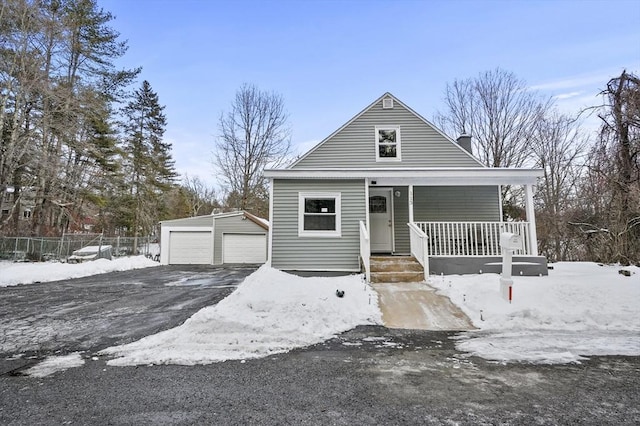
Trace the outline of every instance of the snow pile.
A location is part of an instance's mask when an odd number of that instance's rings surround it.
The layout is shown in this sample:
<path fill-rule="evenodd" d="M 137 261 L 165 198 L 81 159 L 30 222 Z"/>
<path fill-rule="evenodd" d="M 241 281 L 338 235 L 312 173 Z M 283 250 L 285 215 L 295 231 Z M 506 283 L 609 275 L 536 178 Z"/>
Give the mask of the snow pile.
<path fill-rule="evenodd" d="M 382 322 L 375 292 L 365 284 L 361 275 L 354 275 L 343 277 L 320 277 L 304 278 L 284 273 L 265 265 L 246 278 L 236 291 L 216 305 L 202 309 L 180 326 L 142 339 L 134 343 L 106 349 L 102 352 L 120 357 L 109 361 L 109 365 L 170 364 L 190 365 L 211 363 L 232 359 L 244 359 L 262 357 L 321 342 L 337 334 L 362 324 L 378 324 Z M 342 298 L 336 296 L 336 289 L 346 292 Z"/>
<path fill-rule="evenodd" d="M 565 262 L 556 264 L 547 277 L 514 277 L 512 304 L 501 298 L 498 274 L 432 277 L 428 283 L 446 295 L 470 317 L 473 323 L 481 331 L 464 333 L 457 344 L 458 349 L 489 359 L 503 361 L 576 362 L 584 355 L 640 355 L 640 267 L 600 266 L 594 263 L 578 262 Z M 633 275 L 627 277 L 617 273 L 621 269 L 628 269 Z"/>
<path fill-rule="evenodd" d="M 25 374 L 34 377 L 46 377 L 59 371 L 63 371 L 67 369 L 84 365 L 84 361 L 80 353 L 77 352 L 62 356 L 48 356 L 45 360 L 30 368 L 24 371 Z"/>
<path fill-rule="evenodd" d="M 142 248 L 143 248 L 142 252 L 146 254 L 148 254 L 152 257 L 161 255 L 160 254 L 161 249 L 159 243 L 147 243 L 149 244 L 145 244 Z"/>
<path fill-rule="evenodd" d="M 74 278 L 78 278 L 103 273 L 159 266 L 159 263 L 146 258 L 145 256 L 121 257 L 113 260 L 100 259 L 83 263 L 72 264 L 47 262 L 41 263 L 0 263 L 0 287 L 53 281 Z"/>

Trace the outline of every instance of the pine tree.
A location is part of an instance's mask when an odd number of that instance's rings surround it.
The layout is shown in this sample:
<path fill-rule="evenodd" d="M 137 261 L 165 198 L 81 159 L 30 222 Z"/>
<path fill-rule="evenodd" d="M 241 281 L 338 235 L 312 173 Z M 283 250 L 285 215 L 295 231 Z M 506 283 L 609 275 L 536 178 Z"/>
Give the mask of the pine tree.
<path fill-rule="evenodd" d="M 71 221 L 94 211 L 93 206 L 86 207 L 92 196 L 100 197 L 101 190 L 93 185 L 106 173 L 102 168 L 109 160 L 96 146 L 97 121 L 110 122 L 113 118 L 112 104 L 123 100 L 122 91 L 136 76 L 140 70 L 117 70 L 114 62 L 126 52 L 126 42 L 119 40 L 119 34 L 109 25 L 115 17 L 98 6 L 97 0 L 45 0 L 41 1 L 3 0 L 0 5 L 0 128 L 4 132 L 0 152 L 0 194 L 10 187 L 14 192 L 11 220 L 0 218 L 0 233 L 30 232 L 34 235 L 60 234 Z M 33 208 L 29 221 L 20 219 L 20 228 L 17 220 L 21 202 Z M 20 191 L 27 188 L 24 194 L 21 201 Z"/>
<path fill-rule="evenodd" d="M 134 91 L 133 98 L 123 110 L 125 120 L 123 124 L 124 136 L 124 150 L 127 157 L 126 166 L 128 170 L 130 194 L 134 201 L 132 218 L 129 228 L 134 237 L 134 246 L 137 246 L 137 237 L 141 234 L 149 234 L 162 213 L 162 193 L 171 188 L 177 175 L 171 153 L 171 145 L 162 141 L 166 125 L 166 118 L 163 111 L 165 107 L 160 105 L 158 95 L 153 91 L 149 82 L 145 80 L 140 89 Z"/>

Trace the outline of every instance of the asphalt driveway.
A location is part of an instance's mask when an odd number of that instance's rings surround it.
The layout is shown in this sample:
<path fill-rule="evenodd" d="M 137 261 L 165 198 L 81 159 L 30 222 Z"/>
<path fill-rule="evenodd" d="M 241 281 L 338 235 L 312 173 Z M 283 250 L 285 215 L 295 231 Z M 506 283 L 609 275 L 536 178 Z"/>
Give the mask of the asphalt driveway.
<path fill-rule="evenodd" d="M 454 332 L 389 329 L 377 326 L 367 326 L 354 329 L 324 343 L 265 358 L 192 366 L 161 365 L 130 367 L 109 367 L 104 357 L 89 357 L 84 365 L 41 378 L 9 375 L 0 376 L 0 425 L 94 424 L 110 425 L 475 425 L 637 425 L 639 421 L 640 357 L 595 357 L 580 364 L 561 365 L 501 364 L 488 362 L 456 351 L 453 341 Z"/>
<path fill-rule="evenodd" d="M 48 355 L 78 351 L 97 351 L 110 346 L 132 342 L 151 334 L 177 326 L 203 307 L 216 304 L 230 293 L 248 275 L 254 271 L 256 267 L 166 266 L 103 274 L 69 280 L 0 288 L 0 374 L 19 368 L 30 359 L 34 360 Z M 23 354 L 22 359 L 6 360 L 13 354 Z"/>
<path fill-rule="evenodd" d="M 320 344 L 264 358 L 191 366 L 162 365 L 112 368 L 98 351 L 109 346 L 128 342 L 180 324 L 200 308 L 219 302 L 254 268 L 158 267 L 142 270 L 106 274 L 80 279 L 0 289 L 0 425 L 94 424 L 139 425 L 177 424 L 298 425 L 405 425 L 422 424 L 445 425 L 515 425 L 526 424 L 637 425 L 640 421 L 640 357 L 594 357 L 579 364 L 559 365 L 507 364 L 489 362 L 455 350 L 454 342 L 457 332 L 391 329 L 380 326 L 361 326 Z M 85 364 L 41 378 L 20 375 L 23 370 L 47 355 L 80 351 Z"/>

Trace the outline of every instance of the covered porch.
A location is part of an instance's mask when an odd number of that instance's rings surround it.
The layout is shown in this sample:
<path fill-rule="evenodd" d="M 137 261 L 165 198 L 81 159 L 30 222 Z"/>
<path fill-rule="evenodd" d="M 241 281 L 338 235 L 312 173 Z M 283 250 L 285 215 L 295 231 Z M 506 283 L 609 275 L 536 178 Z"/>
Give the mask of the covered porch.
<path fill-rule="evenodd" d="M 368 203 L 365 220 L 360 222 L 360 254 L 362 264 L 369 280 L 371 272 L 370 257 L 374 255 L 412 256 L 423 266 L 425 279 L 431 274 L 446 274 L 500 272 L 501 266 L 500 233 L 508 232 L 520 235 L 524 243 L 522 249 L 515 252 L 514 274 L 533 275 L 546 274 L 546 260 L 538 255 L 533 198 L 535 182 L 540 173 L 536 170 L 508 169 L 486 169 L 432 170 L 396 171 L 385 176 L 366 178 L 366 196 Z M 525 221 L 502 221 L 500 188 L 504 185 L 520 186 L 524 189 Z"/>

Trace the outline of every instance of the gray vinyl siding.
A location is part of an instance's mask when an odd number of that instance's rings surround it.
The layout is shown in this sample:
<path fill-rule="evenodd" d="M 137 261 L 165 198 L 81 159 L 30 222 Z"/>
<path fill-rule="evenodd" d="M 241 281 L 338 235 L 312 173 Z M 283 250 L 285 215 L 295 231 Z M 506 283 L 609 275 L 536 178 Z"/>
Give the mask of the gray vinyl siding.
<path fill-rule="evenodd" d="M 161 222 L 162 226 L 168 226 L 172 227 L 177 226 L 202 227 L 211 227 L 213 222 L 213 215 L 205 215 L 207 216 L 202 216 L 186 218 L 165 221 Z"/>
<path fill-rule="evenodd" d="M 408 222 L 409 222 L 408 189 L 408 187 L 394 187 L 392 192 L 393 196 L 394 222 L 394 243 L 395 253 L 400 254 L 406 254 L 410 253 L 410 246 Z M 398 190 L 400 192 L 400 196 L 396 198 L 395 194 Z"/>
<path fill-rule="evenodd" d="M 464 187 L 442 186 L 434 186 L 422 187 L 414 187 L 414 218 L 415 222 L 428 221 L 500 221 L 500 205 L 498 187 L 494 186 L 474 186 Z"/>
<path fill-rule="evenodd" d="M 324 168 L 384 168 L 407 167 L 482 167 L 454 143 L 446 138 L 414 113 L 394 101 L 394 109 L 382 109 L 382 99 L 356 119 L 330 138 L 292 168 L 297 169 Z M 375 126 L 400 126 L 401 162 L 376 162 L 375 147 Z"/>
<path fill-rule="evenodd" d="M 273 267 L 285 270 L 333 270 L 354 271 L 359 269 L 359 221 L 366 219 L 365 206 L 365 187 L 364 180 L 293 180 L 273 179 L 273 213 L 270 224 L 272 231 L 272 248 L 271 261 Z M 326 192 L 341 192 L 341 237 L 298 237 L 298 201 L 300 192 Z"/>
<path fill-rule="evenodd" d="M 236 216 L 215 218 L 214 234 L 214 251 L 213 264 L 222 264 L 222 239 L 223 233 L 235 233 L 258 234 L 268 234 L 266 230 L 250 220 L 244 219 L 244 215 L 238 215 Z"/>

